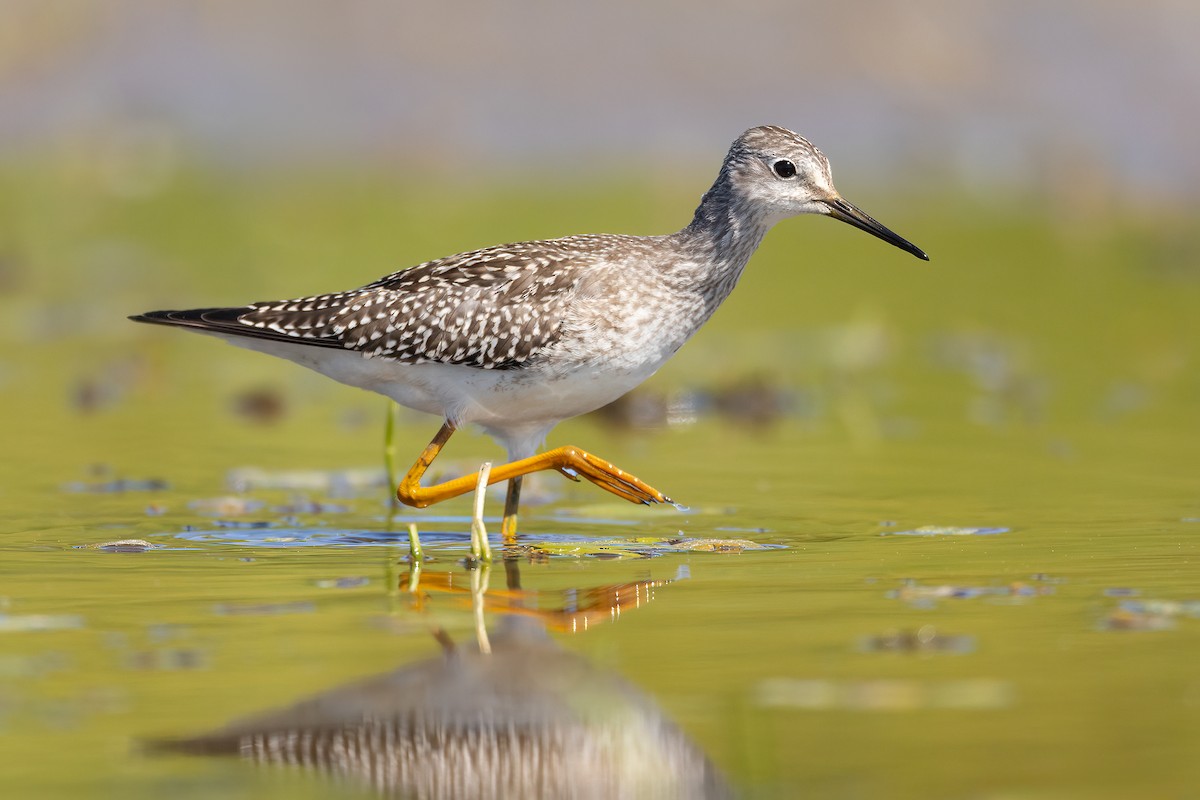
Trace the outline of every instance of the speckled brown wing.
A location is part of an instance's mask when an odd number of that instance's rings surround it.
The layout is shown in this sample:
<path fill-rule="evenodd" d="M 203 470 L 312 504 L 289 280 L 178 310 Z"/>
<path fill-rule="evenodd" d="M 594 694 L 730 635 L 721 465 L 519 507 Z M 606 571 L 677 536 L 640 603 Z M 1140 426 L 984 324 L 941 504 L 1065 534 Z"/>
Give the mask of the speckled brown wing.
<path fill-rule="evenodd" d="M 358 289 L 283 301 L 261 302 L 238 308 L 151 312 L 133 319 L 207 330 L 216 333 L 288 341 L 314 346 L 342 348 L 403 363 L 445 363 L 492 369 L 515 369 L 526 365 L 554 341 L 583 270 L 592 258 L 580 236 L 571 239 L 512 244 L 465 253 L 399 271 Z"/>

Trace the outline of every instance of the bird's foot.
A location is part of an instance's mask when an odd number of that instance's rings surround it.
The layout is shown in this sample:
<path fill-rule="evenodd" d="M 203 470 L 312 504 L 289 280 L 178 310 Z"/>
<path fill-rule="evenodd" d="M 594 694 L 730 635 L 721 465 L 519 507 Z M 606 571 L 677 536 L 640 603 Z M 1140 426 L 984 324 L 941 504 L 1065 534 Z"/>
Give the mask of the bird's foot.
<path fill-rule="evenodd" d="M 565 476 L 575 481 L 585 478 L 599 487 L 628 501 L 640 504 L 665 503 L 674 505 L 673 501 L 661 492 L 635 476 L 625 472 L 613 464 L 575 447 L 569 446 L 556 449 L 556 469 Z"/>

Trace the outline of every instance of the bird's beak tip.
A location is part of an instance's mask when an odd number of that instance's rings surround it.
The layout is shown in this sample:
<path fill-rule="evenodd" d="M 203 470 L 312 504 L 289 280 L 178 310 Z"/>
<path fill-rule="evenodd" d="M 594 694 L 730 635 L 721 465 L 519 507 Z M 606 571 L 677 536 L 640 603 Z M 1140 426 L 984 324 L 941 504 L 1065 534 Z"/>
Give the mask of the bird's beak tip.
<path fill-rule="evenodd" d="M 847 223 L 905 251 L 924 261 L 929 261 L 928 255 L 922 250 L 907 240 L 901 237 L 835 193 L 831 199 L 824 202 L 828 214 L 838 220 Z"/>

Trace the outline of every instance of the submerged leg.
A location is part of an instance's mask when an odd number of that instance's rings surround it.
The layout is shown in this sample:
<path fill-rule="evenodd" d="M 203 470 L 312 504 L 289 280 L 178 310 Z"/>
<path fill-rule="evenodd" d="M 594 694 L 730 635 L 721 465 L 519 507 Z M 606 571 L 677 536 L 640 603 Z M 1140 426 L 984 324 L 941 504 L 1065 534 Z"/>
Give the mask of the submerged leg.
<path fill-rule="evenodd" d="M 523 478 L 522 476 L 516 476 L 509 480 L 501 529 L 502 541 L 506 544 L 515 544 L 518 518 L 519 499 Z"/>
<path fill-rule="evenodd" d="M 631 502 L 643 504 L 672 502 L 668 497 L 634 476 L 626 473 L 612 464 L 573 446 L 563 446 L 547 452 L 494 467 L 488 477 L 488 484 L 517 478 L 536 471 L 555 470 L 576 481 L 585 478 L 605 490 Z M 431 487 L 422 487 L 419 481 L 456 429 L 447 420 L 397 487 L 397 497 L 403 504 L 422 508 L 475 490 L 478 477 L 476 473 L 453 479 Z M 515 509 L 516 499 L 510 486 L 510 497 L 513 502 L 513 532 L 516 524 Z M 506 502 L 506 519 L 511 511 Z"/>

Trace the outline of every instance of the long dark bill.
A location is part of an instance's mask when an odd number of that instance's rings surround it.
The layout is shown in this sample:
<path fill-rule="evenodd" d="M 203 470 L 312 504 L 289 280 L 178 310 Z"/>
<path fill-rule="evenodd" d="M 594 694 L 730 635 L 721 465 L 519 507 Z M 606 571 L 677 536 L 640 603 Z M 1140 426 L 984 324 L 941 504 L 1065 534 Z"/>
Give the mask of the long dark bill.
<path fill-rule="evenodd" d="M 824 201 L 830 210 L 830 215 L 836 219 L 847 223 L 905 251 L 925 261 L 930 260 L 926 253 L 910 242 L 895 233 L 852 204 L 839 197 L 832 200 Z"/>

